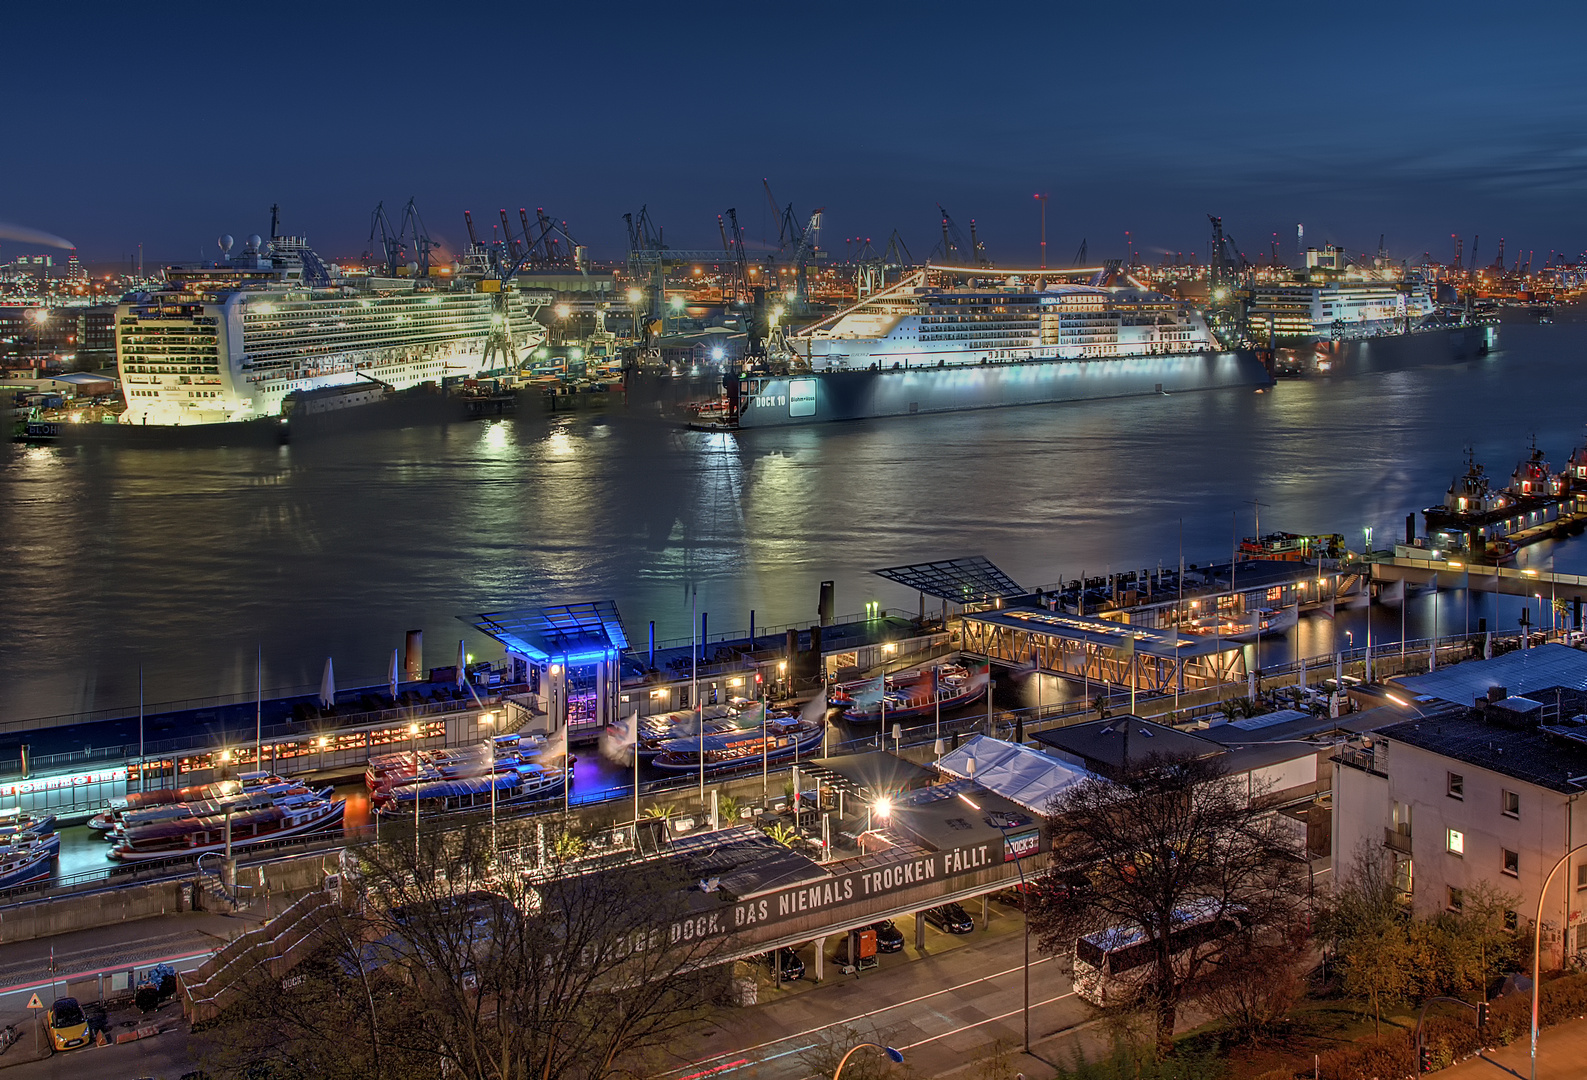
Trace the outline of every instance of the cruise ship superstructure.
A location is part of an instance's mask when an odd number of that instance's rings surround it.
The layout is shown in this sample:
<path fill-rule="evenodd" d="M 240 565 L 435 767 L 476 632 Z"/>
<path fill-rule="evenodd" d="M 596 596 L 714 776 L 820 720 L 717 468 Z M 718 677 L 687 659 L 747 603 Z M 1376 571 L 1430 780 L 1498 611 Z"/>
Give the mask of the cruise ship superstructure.
<path fill-rule="evenodd" d="M 1033 272 L 966 282 L 933 279 L 929 269 L 795 336 L 791 344 L 812 370 L 952 366 L 1039 360 L 1107 359 L 1203 352 L 1218 347 L 1201 313 L 1191 305 L 1132 283 L 1109 286 L 1049 281 Z"/>
<path fill-rule="evenodd" d="M 1195 305 L 1153 291 L 1131 278 L 1103 268 L 1080 270 L 1023 270 L 930 266 L 830 317 L 787 336 L 787 375 L 744 374 L 738 384 L 737 423 L 743 428 L 1198 390 L 1269 383 L 1269 373 L 1250 351 L 1223 350 Z"/>
<path fill-rule="evenodd" d="M 1397 265 L 1379 260 L 1380 266 L 1348 266 L 1342 250 L 1331 247 L 1307 251 L 1307 266 L 1289 281 L 1259 282 L 1253 286 L 1245 318 L 1252 338 L 1271 337 L 1277 340 L 1329 338 L 1333 339 L 1362 338 L 1414 332 L 1438 310 L 1427 282 L 1408 275 Z"/>
<path fill-rule="evenodd" d="M 117 308 L 116 329 L 118 368 L 127 405 L 122 422 L 137 425 L 189 425 L 237 422 L 279 415 L 288 394 L 365 382 L 396 390 L 453 377 L 482 374 L 493 320 L 501 317 L 516 349 L 530 349 L 545 339 L 533 305 L 517 292 L 485 291 L 498 282 L 341 274 L 337 267 L 325 265 L 301 237 L 251 237 L 238 256 L 230 256 L 230 237 L 222 238 L 221 261 L 169 267 L 162 290 L 129 295 Z"/>

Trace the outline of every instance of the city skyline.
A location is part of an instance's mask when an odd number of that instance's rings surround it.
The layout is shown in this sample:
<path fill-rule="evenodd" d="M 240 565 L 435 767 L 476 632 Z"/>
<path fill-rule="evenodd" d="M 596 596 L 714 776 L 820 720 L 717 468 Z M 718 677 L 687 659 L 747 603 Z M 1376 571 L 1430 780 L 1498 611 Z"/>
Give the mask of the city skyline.
<path fill-rule="evenodd" d="M 1364 5 L 1333 5 L 1324 13 L 1243 5 L 1225 14 L 1169 6 L 1014 15 L 996 24 L 978 10 L 945 5 L 857 11 L 819 5 L 796 13 L 697 5 L 681 13 L 626 6 L 602 18 L 570 10 L 472 20 L 411 6 L 282 16 L 268 25 L 235 10 L 151 21 L 110 9 L 71 25 L 50 9 L 14 13 L 15 40 L 61 43 L 6 51 L 19 85 L 36 86 L 66 123 L 28 126 L 33 168 L 18 170 L 0 200 L 0 222 L 69 238 L 87 262 L 122 259 L 141 243 L 148 261 L 213 257 L 215 236 L 268 231 L 270 205 L 282 205 L 284 231 L 306 234 L 327 256 L 349 258 L 364 250 L 372 206 L 417 199 L 432 233 L 460 248 L 464 208 L 488 223 L 499 207 L 544 206 L 600 259 L 620 259 L 626 239 L 621 215 L 645 204 L 675 246 L 716 247 L 715 215 L 734 205 L 752 242 L 777 233 L 761 178 L 802 216 L 825 207 L 821 245 L 841 259 L 849 237 L 868 237 L 879 250 L 895 228 L 921 259 L 940 235 L 938 202 L 965 228 L 973 217 L 995 263 L 1034 266 L 1039 257 L 1038 190 L 1047 194 L 1048 263 L 1066 266 L 1084 238 L 1091 258 L 1126 256 L 1126 234 L 1142 259 L 1207 257 L 1206 213 L 1218 213 L 1250 259 L 1267 255 L 1275 232 L 1285 261 L 1295 261 L 1296 223 L 1305 222 L 1307 243 L 1375 252 L 1379 235 L 1396 258 L 1453 260 L 1455 232 L 1487 264 L 1505 236 L 1509 254 L 1581 251 L 1587 235 L 1572 212 L 1585 183 L 1575 120 L 1584 102 L 1567 53 L 1580 12 L 1558 4 L 1518 18 L 1457 4 L 1439 21 Z M 0 256 L 46 248 L 0 237 Z M 283 40 L 276 26 L 313 26 Z"/>

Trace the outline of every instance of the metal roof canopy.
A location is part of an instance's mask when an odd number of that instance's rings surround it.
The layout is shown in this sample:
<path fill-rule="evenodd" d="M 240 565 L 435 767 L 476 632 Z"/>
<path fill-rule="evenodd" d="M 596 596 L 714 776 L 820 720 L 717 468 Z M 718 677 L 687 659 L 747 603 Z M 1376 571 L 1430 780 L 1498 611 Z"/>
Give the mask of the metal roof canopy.
<path fill-rule="evenodd" d="M 1165 659 L 1220 654 L 1241 650 L 1244 646 L 1237 641 L 1179 634 L 1088 616 L 1079 616 L 1036 608 L 1007 608 L 964 615 L 966 620 L 1113 649 L 1125 648 L 1128 640 L 1133 638 L 1135 652 Z"/>
<path fill-rule="evenodd" d="M 628 649 L 628 641 L 615 602 L 597 601 L 480 615 L 472 625 L 511 650 L 539 662 L 558 660 L 568 663 L 590 663 Z"/>
<path fill-rule="evenodd" d="M 873 571 L 876 575 L 939 599 L 960 603 L 967 603 L 1028 595 L 1029 591 L 1019 585 L 982 555 L 902 566 Z"/>
<path fill-rule="evenodd" d="M 1587 653 L 1565 645 L 1551 643 L 1484 660 L 1470 660 L 1423 675 L 1398 680 L 1398 685 L 1417 695 L 1425 695 L 1467 706 L 1473 705 L 1477 697 L 1486 695 L 1490 686 L 1504 686 L 1509 696 L 1524 696 L 1533 691 L 1564 687 L 1587 691 Z"/>

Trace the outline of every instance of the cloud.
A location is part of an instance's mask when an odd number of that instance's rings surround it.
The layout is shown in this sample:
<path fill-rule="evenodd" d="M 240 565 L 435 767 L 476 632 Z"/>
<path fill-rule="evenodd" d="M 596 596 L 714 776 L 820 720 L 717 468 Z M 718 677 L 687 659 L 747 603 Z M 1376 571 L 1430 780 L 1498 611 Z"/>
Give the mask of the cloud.
<path fill-rule="evenodd" d="M 7 240 L 68 250 L 74 250 L 76 245 L 61 237 L 35 229 L 0 221 L 0 240 Z"/>

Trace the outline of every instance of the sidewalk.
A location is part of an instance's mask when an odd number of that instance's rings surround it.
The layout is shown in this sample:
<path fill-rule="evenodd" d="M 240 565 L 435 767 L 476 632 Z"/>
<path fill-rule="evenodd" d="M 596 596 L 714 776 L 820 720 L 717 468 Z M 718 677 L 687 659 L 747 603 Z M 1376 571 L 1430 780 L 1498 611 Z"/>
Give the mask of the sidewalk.
<path fill-rule="evenodd" d="M 1538 1035 L 1538 1080 L 1560 1080 L 1587 1075 L 1587 1017 L 1542 1029 Z M 1441 1080 L 1507 1080 L 1518 1077 L 1531 1080 L 1530 1035 L 1525 1035 L 1512 1044 L 1497 1048 L 1432 1075 Z"/>

